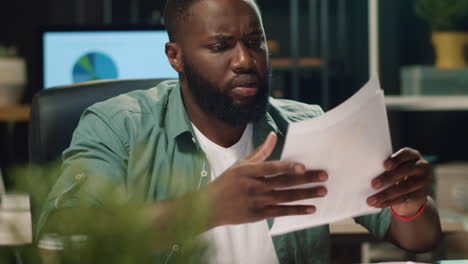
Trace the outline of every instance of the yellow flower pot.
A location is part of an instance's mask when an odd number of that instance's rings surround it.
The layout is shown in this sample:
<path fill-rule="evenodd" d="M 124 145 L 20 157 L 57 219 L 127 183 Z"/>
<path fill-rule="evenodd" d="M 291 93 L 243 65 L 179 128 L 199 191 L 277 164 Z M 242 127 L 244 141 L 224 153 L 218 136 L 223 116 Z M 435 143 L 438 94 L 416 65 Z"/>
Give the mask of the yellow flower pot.
<path fill-rule="evenodd" d="M 434 46 L 436 55 L 436 67 L 443 69 L 453 69 L 464 68 L 468 67 L 467 59 L 468 55 L 465 51 L 468 44 L 468 32 L 432 32 L 432 42 Z"/>

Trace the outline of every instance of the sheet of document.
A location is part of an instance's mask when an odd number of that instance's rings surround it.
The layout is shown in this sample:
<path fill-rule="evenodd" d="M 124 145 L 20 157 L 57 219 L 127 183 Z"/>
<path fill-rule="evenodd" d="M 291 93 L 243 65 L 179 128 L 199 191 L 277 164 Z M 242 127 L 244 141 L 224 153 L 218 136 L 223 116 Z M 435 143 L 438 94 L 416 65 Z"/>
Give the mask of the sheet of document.
<path fill-rule="evenodd" d="M 315 186 L 326 186 L 329 194 L 325 197 L 292 202 L 287 204 L 298 204 L 315 205 L 317 209 L 316 214 L 301 216 L 289 216 L 275 218 L 269 234 L 277 235 L 321 225 L 352 217 L 379 212 L 380 210 L 367 205 L 366 199 L 377 191 L 371 188 L 371 180 L 380 174 L 384 172 L 383 163 L 392 153 L 391 142 L 384 99 L 384 95 L 377 78 L 373 78 L 355 94 L 342 104 L 319 117 L 304 121 L 292 123 L 289 127 L 281 159 L 304 163 L 307 169 L 322 169 L 328 172 L 329 178 L 326 183 L 300 185 L 293 188 L 301 188 Z"/>
<path fill-rule="evenodd" d="M 24 194 L 7 194 L 2 197 L 2 201 L 0 205 L 0 246 L 10 246 L 30 244 L 33 240 L 32 229 L 32 221 L 30 207 L 30 200 L 28 195 Z"/>

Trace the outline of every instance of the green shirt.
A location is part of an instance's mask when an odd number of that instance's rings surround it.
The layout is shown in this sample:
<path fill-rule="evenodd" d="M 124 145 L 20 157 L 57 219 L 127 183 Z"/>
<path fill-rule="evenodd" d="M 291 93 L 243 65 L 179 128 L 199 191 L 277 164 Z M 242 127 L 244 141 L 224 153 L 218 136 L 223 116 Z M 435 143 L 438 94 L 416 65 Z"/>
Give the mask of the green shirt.
<path fill-rule="evenodd" d="M 100 205 L 99 193 L 93 192 L 93 185 L 104 178 L 118 184 L 125 185 L 128 199 L 135 198 L 151 202 L 172 198 L 194 190 L 207 183 L 210 177 L 201 177 L 207 173 L 203 168 L 206 158 L 197 141 L 184 106 L 178 81 L 174 80 L 164 82 L 148 90 L 133 91 L 94 105 L 85 110 L 78 126 L 74 133 L 70 147 L 62 154 L 64 159 L 62 173 L 50 194 L 38 221 L 38 231 L 42 228 L 51 212 L 65 208 L 73 207 L 77 196 L 85 196 L 90 202 Z M 273 241 L 280 263 L 329 263 L 330 240 L 329 225 L 317 227 L 273 237 Z M 265 116 L 254 124 L 253 140 L 255 148 L 260 145 L 271 130 L 278 134 L 278 143 L 270 159 L 275 160 L 279 159 L 284 143 L 285 136 L 289 123 L 312 118 L 323 113 L 320 107 L 297 102 L 270 98 L 270 107 Z M 378 238 L 384 238 L 392 219 L 387 209 L 378 214 L 358 217 L 354 220 L 362 225 Z M 82 185 L 81 175 L 86 175 L 86 179 Z M 271 228 L 272 220 L 267 221 Z M 174 254 L 167 252 L 166 257 Z"/>

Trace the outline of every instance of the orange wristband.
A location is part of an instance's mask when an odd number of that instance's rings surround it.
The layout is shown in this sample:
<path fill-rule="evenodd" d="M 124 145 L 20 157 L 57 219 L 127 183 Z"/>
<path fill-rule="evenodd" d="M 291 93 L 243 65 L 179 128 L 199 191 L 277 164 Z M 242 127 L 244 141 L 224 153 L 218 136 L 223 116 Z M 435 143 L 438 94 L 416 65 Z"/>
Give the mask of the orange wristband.
<path fill-rule="evenodd" d="M 390 210 L 393 216 L 398 219 L 402 221 L 411 221 L 417 218 L 418 217 L 423 213 L 426 208 L 427 204 L 427 200 L 426 200 L 416 214 L 412 216 L 402 216 L 397 214 L 394 209 L 390 206 Z"/>

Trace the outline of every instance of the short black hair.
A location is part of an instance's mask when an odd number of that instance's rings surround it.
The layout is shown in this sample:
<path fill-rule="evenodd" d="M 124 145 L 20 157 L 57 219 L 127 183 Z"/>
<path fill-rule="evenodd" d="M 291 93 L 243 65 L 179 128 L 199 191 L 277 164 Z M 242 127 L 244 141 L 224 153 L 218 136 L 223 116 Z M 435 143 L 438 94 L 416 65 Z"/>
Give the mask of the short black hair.
<path fill-rule="evenodd" d="M 189 10 L 190 10 L 191 5 L 200 0 L 167 0 L 164 10 L 164 23 L 168 33 L 170 41 L 172 42 L 176 41 L 178 28 L 179 24 L 186 21 L 190 14 Z"/>
<path fill-rule="evenodd" d="M 179 29 L 179 25 L 187 20 L 190 15 L 190 9 L 191 5 L 202 0 L 167 0 L 165 5 L 164 12 L 164 23 L 169 35 L 169 39 L 171 42 L 175 42 L 177 38 L 177 33 Z M 256 4 L 256 0 L 252 1 Z M 258 6 L 256 6 L 259 13 Z"/>

